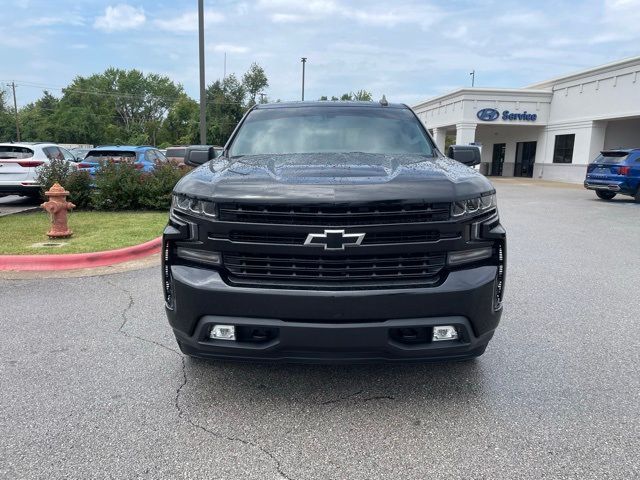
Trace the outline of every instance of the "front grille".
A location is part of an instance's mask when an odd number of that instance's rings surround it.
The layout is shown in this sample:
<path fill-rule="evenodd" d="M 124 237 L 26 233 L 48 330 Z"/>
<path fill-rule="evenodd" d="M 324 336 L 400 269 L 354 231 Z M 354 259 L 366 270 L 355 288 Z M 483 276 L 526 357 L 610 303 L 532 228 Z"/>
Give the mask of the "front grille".
<path fill-rule="evenodd" d="M 460 234 L 456 232 L 452 233 L 442 233 L 437 230 L 423 230 L 415 231 L 410 231 L 382 232 L 376 233 L 372 232 L 366 233 L 361 245 L 380 245 L 404 243 L 436 242 L 444 238 L 449 239 L 459 238 Z M 304 232 L 297 232 L 277 233 L 263 232 L 231 231 L 228 238 L 233 241 L 237 242 L 292 245 L 303 245 L 307 237 L 308 233 Z"/>
<path fill-rule="evenodd" d="M 445 265 L 446 253 L 431 253 L 380 255 L 332 256 L 301 255 L 297 256 L 283 255 L 265 255 L 241 253 L 223 253 L 224 266 L 230 274 L 230 280 L 235 282 L 256 284 L 262 281 L 269 283 L 299 284 L 310 283 L 334 287 L 339 284 L 346 286 L 353 284 L 389 285 L 397 283 L 421 281 L 425 284 L 432 284 L 438 280 L 438 275 Z"/>
<path fill-rule="evenodd" d="M 322 206 L 313 206 L 266 204 L 223 203 L 219 205 L 219 213 L 221 221 L 270 224 L 321 225 L 326 226 L 377 225 L 404 223 L 445 221 L 449 219 L 450 211 L 450 203 L 400 202 L 381 202 L 372 204 L 341 206 L 332 205 Z"/>

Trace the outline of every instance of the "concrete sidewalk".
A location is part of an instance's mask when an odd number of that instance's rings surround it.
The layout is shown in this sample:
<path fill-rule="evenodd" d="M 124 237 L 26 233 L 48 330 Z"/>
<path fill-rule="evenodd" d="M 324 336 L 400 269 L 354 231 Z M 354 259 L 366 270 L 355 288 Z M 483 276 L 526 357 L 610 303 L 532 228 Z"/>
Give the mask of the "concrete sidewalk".
<path fill-rule="evenodd" d="M 585 189 L 582 183 L 571 183 L 539 179 L 519 177 L 493 177 L 487 177 L 492 183 L 497 184 L 519 185 L 526 186 L 534 186 L 556 188 Z"/>

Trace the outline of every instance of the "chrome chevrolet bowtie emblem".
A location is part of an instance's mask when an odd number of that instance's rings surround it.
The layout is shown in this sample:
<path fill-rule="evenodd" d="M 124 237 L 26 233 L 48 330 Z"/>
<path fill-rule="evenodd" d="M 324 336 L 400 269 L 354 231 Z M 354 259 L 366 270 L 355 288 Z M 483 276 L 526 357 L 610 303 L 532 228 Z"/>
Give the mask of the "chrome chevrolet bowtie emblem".
<path fill-rule="evenodd" d="M 365 233 L 345 233 L 345 230 L 324 230 L 324 233 L 309 233 L 304 243 L 305 246 L 323 246 L 325 250 L 344 250 L 345 246 L 351 246 L 360 245 L 365 237 Z"/>

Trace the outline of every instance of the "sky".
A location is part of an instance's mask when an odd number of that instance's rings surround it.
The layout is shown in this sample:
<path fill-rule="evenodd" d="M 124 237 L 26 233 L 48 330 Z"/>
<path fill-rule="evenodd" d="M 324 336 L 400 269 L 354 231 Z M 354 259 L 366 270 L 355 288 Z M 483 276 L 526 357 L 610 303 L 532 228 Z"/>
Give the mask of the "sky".
<path fill-rule="evenodd" d="M 470 71 L 475 70 L 475 86 L 516 88 L 578 70 L 640 54 L 640 0 L 547 1 L 435 0 L 297 0 L 205 1 L 206 83 L 223 77 L 225 51 L 227 56 L 226 72 L 241 76 L 254 61 L 266 70 L 270 86 L 264 90 L 270 100 L 300 100 L 301 86 L 301 57 L 307 57 L 305 96 L 307 100 L 365 89 L 377 99 L 385 94 L 389 101 L 412 104 L 471 83 Z M 0 88 L 15 80 L 19 107 L 37 99 L 45 87 L 56 96 L 75 77 L 101 72 L 110 66 L 164 74 L 182 85 L 190 96 L 198 98 L 198 61 L 197 0 L 130 0 L 120 1 L 78 0 L 0 0 Z"/>

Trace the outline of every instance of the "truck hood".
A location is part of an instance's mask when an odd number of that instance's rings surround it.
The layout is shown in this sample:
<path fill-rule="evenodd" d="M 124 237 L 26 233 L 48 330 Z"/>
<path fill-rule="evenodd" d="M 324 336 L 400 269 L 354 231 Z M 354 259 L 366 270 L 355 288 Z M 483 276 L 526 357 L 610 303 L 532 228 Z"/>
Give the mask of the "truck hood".
<path fill-rule="evenodd" d="M 219 158 L 199 167 L 184 177 L 175 187 L 175 192 L 218 201 L 245 201 L 270 203 L 301 202 L 315 203 L 326 202 L 360 202 L 394 200 L 422 200 L 434 202 L 468 198 L 494 190 L 490 182 L 475 170 L 446 157 L 429 157 L 421 155 L 385 155 L 360 153 L 332 154 L 300 154 L 247 156 L 233 159 Z"/>

